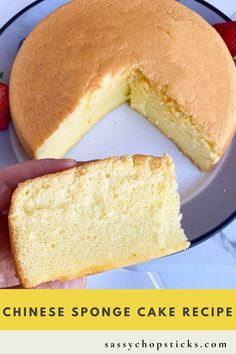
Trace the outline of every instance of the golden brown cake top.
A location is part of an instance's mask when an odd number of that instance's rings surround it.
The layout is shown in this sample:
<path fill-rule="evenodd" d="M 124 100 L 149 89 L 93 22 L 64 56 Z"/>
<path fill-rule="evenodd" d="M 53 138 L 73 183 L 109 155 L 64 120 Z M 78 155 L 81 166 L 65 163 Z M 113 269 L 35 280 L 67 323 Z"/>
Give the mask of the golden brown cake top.
<path fill-rule="evenodd" d="M 190 118 L 212 142 L 220 153 L 224 151 L 235 130 L 236 116 L 236 77 L 234 64 L 224 43 L 216 31 L 199 16 L 174 0 L 74 0 L 49 15 L 34 29 L 22 46 L 13 67 L 10 83 L 10 103 L 14 124 L 21 139 L 31 155 L 43 142 L 75 108 L 86 93 L 99 87 L 100 80 L 108 73 L 117 74 L 131 67 L 139 68 L 148 79 L 153 87 L 160 89 L 167 86 L 168 95 L 178 103 L 191 118 Z"/>

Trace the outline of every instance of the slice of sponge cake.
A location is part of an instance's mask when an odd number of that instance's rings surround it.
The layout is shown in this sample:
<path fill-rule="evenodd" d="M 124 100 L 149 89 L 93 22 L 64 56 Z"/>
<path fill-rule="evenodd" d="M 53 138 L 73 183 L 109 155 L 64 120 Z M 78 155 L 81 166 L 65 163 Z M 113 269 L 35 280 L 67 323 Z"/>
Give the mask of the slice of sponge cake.
<path fill-rule="evenodd" d="M 189 244 L 180 225 L 181 216 L 179 211 L 180 204 L 173 162 L 167 155 L 161 158 L 148 156 L 136 155 L 132 156 L 118 157 L 86 163 L 79 167 L 27 181 L 19 185 L 13 196 L 9 216 L 11 242 L 18 276 L 25 287 L 34 287 L 41 283 L 53 280 L 67 280 L 145 261 L 186 249 Z"/>

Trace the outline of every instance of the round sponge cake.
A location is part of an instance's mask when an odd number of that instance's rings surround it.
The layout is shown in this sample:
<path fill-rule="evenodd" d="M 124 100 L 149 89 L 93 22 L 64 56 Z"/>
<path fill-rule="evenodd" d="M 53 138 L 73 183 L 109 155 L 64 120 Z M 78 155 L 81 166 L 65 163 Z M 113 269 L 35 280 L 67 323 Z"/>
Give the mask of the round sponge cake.
<path fill-rule="evenodd" d="M 231 140 L 235 131 L 236 119 L 236 75 L 233 61 L 223 41 L 214 29 L 199 16 L 174 0 L 74 0 L 55 11 L 38 24 L 23 44 L 17 56 L 12 70 L 10 82 L 10 102 L 12 118 L 18 135 L 27 152 L 34 158 L 61 157 L 95 124 L 107 113 L 125 101 L 129 101 L 132 107 L 144 115 L 154 124 L 203 170 L 209 169 L 220 159 Z"/>

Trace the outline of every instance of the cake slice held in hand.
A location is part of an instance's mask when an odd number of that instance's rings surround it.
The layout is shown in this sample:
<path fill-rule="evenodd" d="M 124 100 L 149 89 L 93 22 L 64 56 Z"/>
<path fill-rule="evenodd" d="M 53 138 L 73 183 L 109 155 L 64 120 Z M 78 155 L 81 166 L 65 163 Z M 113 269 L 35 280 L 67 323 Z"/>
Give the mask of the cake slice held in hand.
<path fill-rule="evenodd" d="M 137 263 L 146 261 L 185 249 L 190 246 L 180 225 L 181 216 L 179 212 L 180 206 L 174 167 L 172 160 L 167 155 L 161 158 L 148 156 L 136 155 L 112 158 L 87 163 L 72 169 L 27 181 L 19 185 L 13 196 L 9 217 L 11 241 L 18 276 L 25 287 L 33 287 L 41 283 L 53 280 L 67 280 Z"/>

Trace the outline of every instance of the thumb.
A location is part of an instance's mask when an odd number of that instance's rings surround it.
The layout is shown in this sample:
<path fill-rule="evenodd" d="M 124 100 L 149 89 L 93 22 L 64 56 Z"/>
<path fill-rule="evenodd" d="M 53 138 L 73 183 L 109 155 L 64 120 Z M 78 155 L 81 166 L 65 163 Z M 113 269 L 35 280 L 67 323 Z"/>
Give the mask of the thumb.
<path fill-rule="evenodd" d="M 58 281 L 48 282 L 40 285 L 32 289 L 80 289 L 85 288 L 86 284 L 86 278 L 79 278 L 81 279 L 77 279 L 67 282 L 62 282 Z M 17 285 L 15 286 L 4 288 L 2 289 L 26 289 L 21 285 Z"/>
<path fill-rule="evenodd" d="M 78 289 L 85 288 L 86 284 L 86 278 L 79 278 L 81 279 L 77 279 L 67 282 L 65 282 L 55 281 L 42 284 L 36 287 L 36 289 Z"/>

